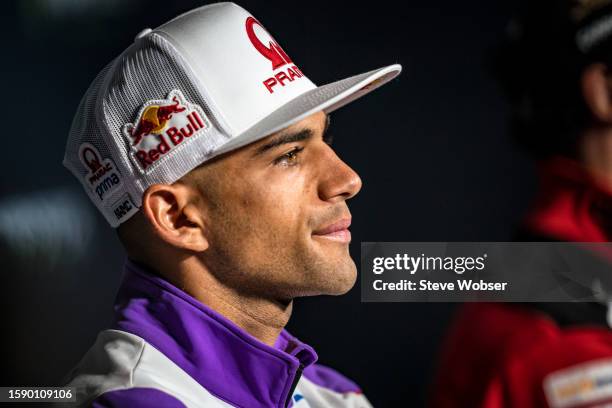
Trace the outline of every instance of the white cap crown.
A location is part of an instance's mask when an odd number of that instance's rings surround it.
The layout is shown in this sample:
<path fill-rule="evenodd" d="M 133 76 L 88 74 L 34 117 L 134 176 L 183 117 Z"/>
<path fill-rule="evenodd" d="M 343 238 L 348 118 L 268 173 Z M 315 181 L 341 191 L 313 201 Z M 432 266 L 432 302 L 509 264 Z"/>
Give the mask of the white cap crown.
<path fill-rule="evenodd" d="M 401 66 L 393 65 L 317 88 L 301 71 L 276 41 L 251 14 L 233 3 L 218 3 L 195 9 L 177 17 L 154 30 L 145 30 L 138 35 L 135 42 L 101 71 L 90 86 L 78 107 L 67 142 L 64 164 L 80 181 L 94 203 L 112 226 L 116 227 L 136 213 L 141 205 L 142 195 L 150 185 L 158 183 L 171 184 L 196 167 L 215 156 L 258 140 L 319 110 L 331 111 L 369 92 L 399 74 Z"/>

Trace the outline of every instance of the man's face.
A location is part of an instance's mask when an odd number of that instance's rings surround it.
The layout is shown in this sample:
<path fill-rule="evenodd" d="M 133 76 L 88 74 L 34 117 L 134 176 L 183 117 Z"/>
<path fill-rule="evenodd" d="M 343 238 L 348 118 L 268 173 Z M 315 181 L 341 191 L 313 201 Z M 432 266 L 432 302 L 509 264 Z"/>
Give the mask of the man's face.
<path fill-rule="evenodd" d="M 361 189 L 361 180 L 355 172 L 338 158 L 324 138 L 329 118 L 321 111 L 283 130 L 207 164 L 190 173 L 202 196 L 201 204 L 206 215 L 206 235 L 209 241 L 209 248 L 201 254 L 202 260 L 215 277 L 241 293 L 287 300 L 297 296 L 344 293 L 352 287 L 356 278 L 356 267 L 349 254 L 350 233 L 348 229 L 351 218 L 346 202 Z"/>

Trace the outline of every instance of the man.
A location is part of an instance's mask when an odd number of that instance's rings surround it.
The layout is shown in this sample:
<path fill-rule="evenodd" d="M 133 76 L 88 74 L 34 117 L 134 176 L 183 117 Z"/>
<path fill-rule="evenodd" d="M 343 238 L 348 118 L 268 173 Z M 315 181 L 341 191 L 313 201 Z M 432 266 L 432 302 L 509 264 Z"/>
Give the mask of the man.
<path fill-rule="evenodd" d="M 71 373 L 67 385 L 76 388 L 78 406 L 107 407 L 366 407 L 371 406 L 355 384 L 329 368 L 315 364 L 317 353 L 284 330 L 291 314 L 294 297 L 346 293 L 356 281 L 356 268 L 348 253 L 351 217 L 346 203 L 361 187 L 359 176 L 333 153 L 326 135 L 330 112 L 394 78 L 402 68 L 397 64 L 316 88 L 254 17 L 234 3 L 218 3 L 187 12 L 154 30 L 143 30 L 130 47 L 100 72 L 81 102 L 67 143 L 65 163 L 118 234 L 128 253 L 123 281 L 116 300 L 114 327 L 100 333 L 94 345 Z"/>
<path fill-rule="evenodd" d="M 513 130 L 520 143 L 537 159 L 540 179 L 539 190 L 516 238 L 521 241 L 611 242 L 612 235 L 612 98 L 612 1 L 588 1 L 548 0 L 529 3 L 519 19 L 510 26 L 510 39 L 500 50 L 495 68 L 513 107 Z M 542 407 L 561 408 L 610 406 L 612 399 L 612 337 L 609 307 L 604 300 L 600 303 L 469 304 L 461 309 L 445 342 L 432 392 L 431 407 Z"/>

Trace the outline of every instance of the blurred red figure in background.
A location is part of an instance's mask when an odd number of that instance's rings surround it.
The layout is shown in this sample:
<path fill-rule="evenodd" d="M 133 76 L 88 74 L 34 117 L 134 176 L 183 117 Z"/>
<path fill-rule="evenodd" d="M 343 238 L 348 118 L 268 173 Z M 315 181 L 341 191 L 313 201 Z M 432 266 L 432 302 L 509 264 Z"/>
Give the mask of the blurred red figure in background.
<path fill-rule="evenodd" d="M 505 90 L 512 108 L 512 132 L 521 146 L 534 156 L 538 163 L 539 179 L 538 192 L 515 237 L 519 241 L 611 242 L 612 235 L 612 1 L 561 1 L 547 0 L 530 3 L 509 26 L 508 38 L 495 55 L 493 69 Z M 463 306 L 456 317 L 440 354 L 438 370 L 430 391 L 430 406 L 435 408 L 452 407 L 488 408 L 505 407 L 528 408 L 532 407 L 575 408 L 612 406 L 612 334 L 607 303 L 476 303 Z"/>

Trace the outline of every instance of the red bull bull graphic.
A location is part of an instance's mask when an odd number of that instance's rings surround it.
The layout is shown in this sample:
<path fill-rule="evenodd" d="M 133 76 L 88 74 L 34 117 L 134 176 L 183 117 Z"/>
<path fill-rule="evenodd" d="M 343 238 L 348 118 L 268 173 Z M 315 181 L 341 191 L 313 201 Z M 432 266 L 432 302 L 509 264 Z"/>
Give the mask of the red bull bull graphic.
<path fill-rule="evenodd" d="M 85 179 L 86 184 L 90 187 L 90 191 L 101 201 L 107 196 L 117 189 L 121 184 L 121 179 L 117 171 L 113 161 L 109 158 L 103 159 L 99 151 L 94 146 L 89 143 L 83 143 L 79 149 L 79 157 L 84 166 L 89 170 Z"/>
<path fill-rule="evenodd" d="M 138 145 L 144 136 L 151 134 L 158 134 L 164 130 L 169 119 L 171 119 L 174 113 L 185 111 L 185 107 L 180 107 L 177 98 L 173 97 L 174 104 L 165 106 L 154 105 L 146 107 L 138 124 L 131 132 L 132 137 L 134 140 L 132 145 Z"/>
<path fill-rule="evenodd" d="M 141 109 L 135 122 L 126 124 L 123 128 L 123 133 L 130 143 L 131 149 L 131 155 L 138 168 L 145 172 L 152 169 L 154 165 L 166 154 L 185 141 L 210 128 L 210 124 L 199 105 L 188 103 L 180 90 L 172 90 L 166 100 L 156 100 L 148 101 Z"/>

